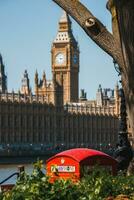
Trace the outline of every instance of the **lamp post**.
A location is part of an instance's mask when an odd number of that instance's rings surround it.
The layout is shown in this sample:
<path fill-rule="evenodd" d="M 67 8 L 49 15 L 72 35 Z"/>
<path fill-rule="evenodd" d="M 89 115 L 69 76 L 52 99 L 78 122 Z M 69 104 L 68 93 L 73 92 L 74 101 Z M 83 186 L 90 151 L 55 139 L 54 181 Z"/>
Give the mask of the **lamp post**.
<path fill-rule="evenodd" d="M 131 147 L 128 137 L 127 126 L 127 115 L 126 108 L 125 97 L 123 89 L 121 87 L 119 95 L 120 95 L 121 100 L 120 103 L 120 122 L 118 136 L 118 142 L 117 147 L 114 154 L 115 156 L 115 158 L 118 162 L 118 170 L 124 170 L 128 168 L 129 164 L 133 157 L 133 153 Z M 116 62 L 114 60 L 114 65 L 115 69 L 118 73 L 118 76 L 122 75 L 121 74 L 121 72 Z M 120 82 L 121 84 L 121 81 Z"/>

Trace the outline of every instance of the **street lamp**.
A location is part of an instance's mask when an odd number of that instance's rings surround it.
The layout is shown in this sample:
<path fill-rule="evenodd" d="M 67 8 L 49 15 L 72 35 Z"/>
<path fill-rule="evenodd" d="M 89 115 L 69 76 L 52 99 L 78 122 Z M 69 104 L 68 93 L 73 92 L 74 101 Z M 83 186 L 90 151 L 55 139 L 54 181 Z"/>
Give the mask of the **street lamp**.
<path fill-rule="evenodd" d="M 124 92 L 122 87 L 119 94 L 121 99 L 120 106 L 120 123 L 118 135 L 118 142 L 117 147 L 114 154 L 116 159 L 118 162 L 118 170 L 124 170 L 128 168 L 129 164 L 133 157 L 133 154 L 130 143 L 128 139 L 127 124 L 127 118 L 126 105 Z M 117 63 L 114 60 L 114 65 L 115 69 L 118 73 L 118 77 L 119 76 L 121 75 L 121 71 Z M 121 84 L 121 81 L 120 82 Z"/>

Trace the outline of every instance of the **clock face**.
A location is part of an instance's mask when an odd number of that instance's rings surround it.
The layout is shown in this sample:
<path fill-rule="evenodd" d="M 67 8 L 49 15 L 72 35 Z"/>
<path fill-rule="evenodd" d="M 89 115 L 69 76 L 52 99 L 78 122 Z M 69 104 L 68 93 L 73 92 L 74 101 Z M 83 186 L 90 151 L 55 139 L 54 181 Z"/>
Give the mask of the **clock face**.
<path fill-rule="evenodd" d="M 74 53 L 73 60 L 73 61 L 75 65 L 78 61 L 78 56 L 75 54 Z"/>
<path fill-rule="evenodd" d="M 65 55 L 62 53 L 58 53 L 56 56 L 56 63 L 59 64 L 63 64 L 65 61 Z"/>

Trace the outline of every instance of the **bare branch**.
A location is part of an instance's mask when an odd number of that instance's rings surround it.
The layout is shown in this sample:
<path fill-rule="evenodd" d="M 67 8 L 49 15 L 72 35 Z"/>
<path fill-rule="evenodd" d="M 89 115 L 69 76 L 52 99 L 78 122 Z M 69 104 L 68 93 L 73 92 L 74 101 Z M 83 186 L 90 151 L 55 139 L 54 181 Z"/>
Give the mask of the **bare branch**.
<path fill-rule="evenodd" d="M 90 11 L 81 3 L 77 0 L 52 0 L 56 3 L 70 14 L 84 30 L 91 39 L 101 48 L 107 53 L 111 56 L 112 56 L 115 61 L 122 67 L 124 66 L 124 64 L 122 58 L 122 54 L 121 49 L 119 43 L 114 37 L 106 28 Z"/>

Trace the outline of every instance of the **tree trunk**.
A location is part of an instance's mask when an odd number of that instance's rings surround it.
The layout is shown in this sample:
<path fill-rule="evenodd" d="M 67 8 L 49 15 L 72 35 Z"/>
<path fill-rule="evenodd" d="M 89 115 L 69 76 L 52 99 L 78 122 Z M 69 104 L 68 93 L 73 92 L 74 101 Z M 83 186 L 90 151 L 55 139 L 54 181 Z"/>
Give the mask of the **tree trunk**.
<path fill-rule="evenodd" d="M 134 1 L 132 0 L 115 0 L 114 2 L 116 7 L 117 13 L 117 18 L 119 30 L 120 39 L 125 66 L 125 69 L 123 69 L 122 74 L 122 83 L 125 94 L 126 99 L 126 103 L 128 114 L 129 119 L 132 132 L 133 144 L 134 142 Z"/>

